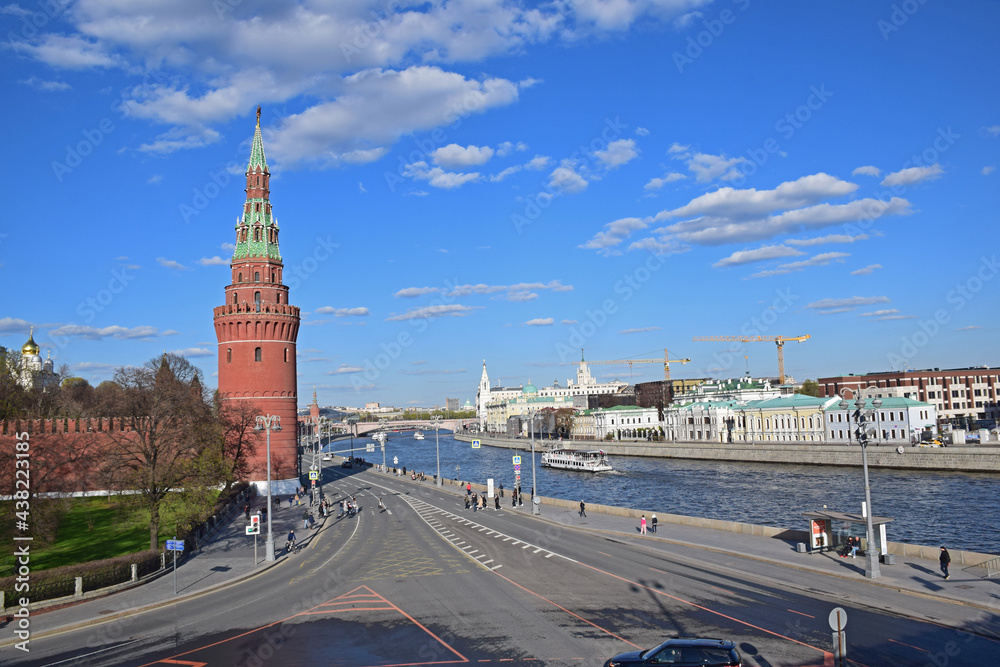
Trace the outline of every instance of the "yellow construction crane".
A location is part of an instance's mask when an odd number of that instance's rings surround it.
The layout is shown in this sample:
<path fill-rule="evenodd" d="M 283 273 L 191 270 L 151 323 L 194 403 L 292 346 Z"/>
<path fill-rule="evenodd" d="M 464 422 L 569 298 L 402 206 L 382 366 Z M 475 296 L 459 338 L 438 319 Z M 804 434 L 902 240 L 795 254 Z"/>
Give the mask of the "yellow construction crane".
<path fill-rule="evenodd" d="M 812 336 L 806 335 L 795 337 L 771 336 L 758 336 L 719 336 L 695 337 L 693 340 L 697 342 L 763 342 L 772 341 L 776 343 L 777 347 L 778 366 L 779 376 L 779 384 L 785 384 L 785 379 L 783 353 L 783 346 L 785 342 L 792 341 L 803 342 Z"/>
<path fill-rule="evenodd" d="M 632 359 L 610 360 L 592 361 L 586 362 L 582 359 L 577 364 L 581 363 L 594 364 L 627 364 L 631 368 L 632 364 L 645 363 L 662 363 L 664 367 L 664 380 L 669 383 L 670 379 L 670 371 L 669 364 L 672 362 L 685 364 L 691 361 L 689 358 L 679 359 L 669 359 L 667 349 L 664 349 L 664 355 L 663 359 Z"/>

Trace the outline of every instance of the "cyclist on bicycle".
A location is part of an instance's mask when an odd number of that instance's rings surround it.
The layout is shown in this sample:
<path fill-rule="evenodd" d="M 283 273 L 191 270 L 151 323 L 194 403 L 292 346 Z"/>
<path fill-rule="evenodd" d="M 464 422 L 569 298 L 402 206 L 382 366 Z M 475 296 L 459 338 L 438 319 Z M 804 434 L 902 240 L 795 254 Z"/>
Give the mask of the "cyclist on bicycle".
<path fill-rule="evenodd" d="M 294 531 L 294 529 L 290 529 L 288 536 L 288 539 L 286 545 L 286 551 L 291 552 L 295 550 L 296 541 Z"/>

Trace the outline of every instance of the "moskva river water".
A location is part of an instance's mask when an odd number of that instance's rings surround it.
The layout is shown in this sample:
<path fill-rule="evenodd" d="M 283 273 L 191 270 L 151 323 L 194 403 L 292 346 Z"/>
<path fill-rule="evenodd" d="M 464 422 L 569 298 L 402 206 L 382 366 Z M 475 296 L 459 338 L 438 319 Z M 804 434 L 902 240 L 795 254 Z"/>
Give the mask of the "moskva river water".
<path fill-rule="evenodd" d="M 537 451 L 535 470 L 538 495 L 659 512 L 805 530 L 808 525 L 801 512 L 826 509 L 839 512 L 860 513 L 864 490 L 862 469 L 823 466 L 696 461 L 609 456 L 614 472 L 593 474 L 543 468 Z M 886 531 L 890 541 L 1000 554 L 1000 532 L 993 522 L 1000 514 L 1000 474 L 987 474 L 869 469 L 874 514 L 893 518 Z M 440 461 L 442 477 L 485 484 L 488 478 L 510 490 L 515 480 L 512 455 L 522 454 L 521 486 L 526 495 L 532 487 L 531 453 L 484 446 L 477 450 L 445 433 L 440 434 Z M 429 476 L 436 473 L 435 434 L 431 430 L 422 441 L 402 433 L 390 434 L 385 452 L 387 464 L 422 472 Z M 374 463 L 382 463 L 381 449 L 369 438 L 355 437 L 356 455 Z M 339 441 L 329 448 L 338 450 L 350 447 L 349 441 Z M 364 451 L 369 443 L 375 446 L 375 452 Z"/>

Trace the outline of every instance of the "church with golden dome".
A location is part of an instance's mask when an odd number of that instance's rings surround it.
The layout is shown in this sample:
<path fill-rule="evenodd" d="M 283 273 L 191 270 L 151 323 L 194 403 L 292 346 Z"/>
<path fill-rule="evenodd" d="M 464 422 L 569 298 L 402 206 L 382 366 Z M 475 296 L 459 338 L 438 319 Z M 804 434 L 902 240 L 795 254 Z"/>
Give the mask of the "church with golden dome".
<path fill-rule="evenodd" d="M 33 328 L 28 340 L 21 348 L 21 355 L 19 373 L 19 382 L 26 389 L 30 390 L 36 388 L 46 389 L 57 384 L 59 380 L 58 376 L 54 371 L 54 364 L 50 357 L 43 361 L 41 356 L 39 347 L 33 338 Z"/>

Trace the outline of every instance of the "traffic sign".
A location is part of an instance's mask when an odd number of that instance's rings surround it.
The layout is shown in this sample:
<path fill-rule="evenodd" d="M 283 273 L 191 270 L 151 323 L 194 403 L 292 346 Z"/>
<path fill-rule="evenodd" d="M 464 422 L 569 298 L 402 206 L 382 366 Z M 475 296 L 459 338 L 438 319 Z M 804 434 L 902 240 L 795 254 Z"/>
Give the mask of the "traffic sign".
<path fill-rule="evenodd" d="M 398 465 L 398 457 L 395 457 L 394 455 L 393 461 L 394 465 Z"/>
<path fill-rule="evenodd" d="M 251 526 L 259 526 L 260 521 L 260 517 L 257 515 L 252 515 L 251 518 Z"/>
<path fill-rule="evenodd" d="M 246 528 L 246 535 L 255 535 L 259 534 L 259 524 L 248 526 Z"/>
<path fill-rule="evenodd" d="M 315 481 L 319 479 L 319 472 L 315 470 L 310 470 L 309 473 L 309 479 L 313 481 Z"/>
<path fill-rule="evenodd" d="M 837 607 L 830 611 L 828 619 L 830 627 L 834 630 L 840 632 L 846 627 L 847 617 L 846 612 L 842 607 Z"/>
<path fill-rule="evenodd" d="M 479 440 L 472 440 L 472 448 L 476 449 L 480 449 L 481 441 Z"/>
<path fill-rule="evenodd" d="M 522 467 L 518 464 L 513 466 L 515 467 L 514 468 L 515 472 L 519 472 L 521 468 Z"/>
<path fill-rule="evenodd" d="M 513 464 L 518 467 L 521 463 L 521 457 L 520 455 L 516 455 L 512 457 L 513 459 Z"/>
<path fill-rule="evenodd" d="M 184 551 L 184 540 L 166 540 L 166 550 L 177 551 Z"/>

